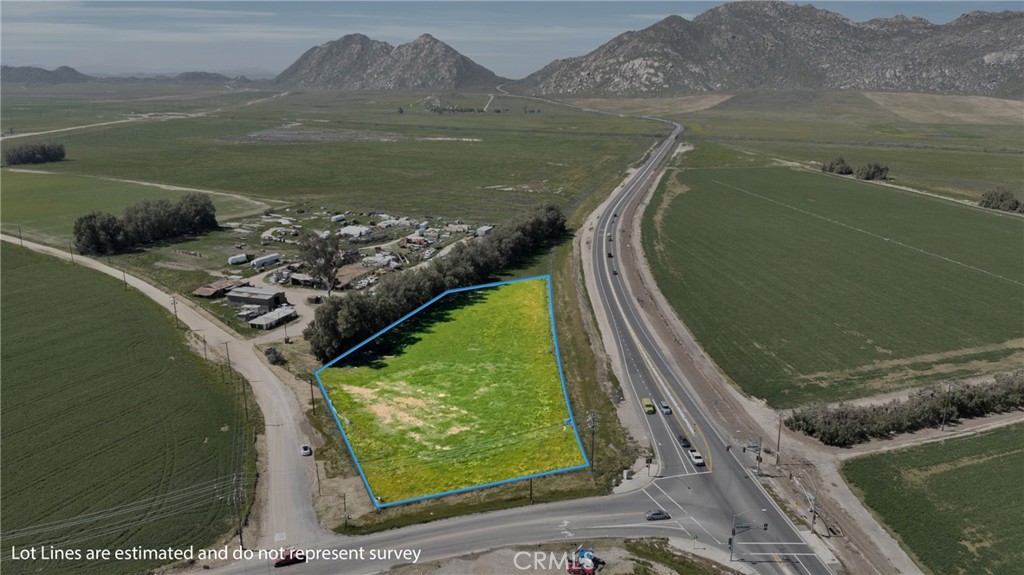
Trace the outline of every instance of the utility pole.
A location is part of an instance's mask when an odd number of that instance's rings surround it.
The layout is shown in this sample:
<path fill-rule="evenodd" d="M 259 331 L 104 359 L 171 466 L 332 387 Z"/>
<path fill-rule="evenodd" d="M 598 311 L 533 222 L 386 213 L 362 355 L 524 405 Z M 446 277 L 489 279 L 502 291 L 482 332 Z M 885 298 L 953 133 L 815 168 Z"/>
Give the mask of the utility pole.
<path fill-rule="evenodd" d="M 180 327 L 180 321 L 178 317 L 176 305 L 177 302 L 176 297 L 172 296 L 171 299 L 172 306 L 174 313 L 176 321 L 176 326 Z"/>
<path fill-rule="evenodd" d="M 250 423 L 248 407 L 247 394 L 246 387 L 247 389 L 246 380 L 244 377 L 240 377 L 240 385 L 242 388 L 243 398 L 243 402 L 246 420 L 246 424 Z"/>
<path fill-rule="evenodd" d="M 240 478 L 237 474 L 235 477 L 235 489 L 233 498 L 235 503 L 235 507 L 237 522 L 237 527 L 239 539 L 239 544 L 241 549 L 245 549 L 244 545 L 241 510 L 242 488 Z"/>
<path fill-rule="evenodd" d="M 75 263 L 74 256 L 73 244 L 69 240 L 69 253 L 71 258 L 71 262 L 74 264 Z"/>
<path fill-rule="evenodd" d="M 22 226 L 18 225 L 18 234 L 19 240 L 21 247 L 24 247 L 24 245 L 21 227 Z"/>
<path fill-rule="evenodd" d="M 208 361 L 207 348 L 205 337 L 201 335 L 202 343 L 203 343 L 204 355 L 204 360 Z"/>
<path fill-rule="evenodd" d="M 589 411 L 587 418 L 587 425 L 591 432 L 591 461 L 592 469 L 596 471 L 596 461 L 595 438 L 596 430 L 598 429 L 600 420 L 600 414 L 594 411 Z"/>
<path fill-rule="evenodd" d="M 534 501 L 533 496 L 533 477 L 530 477 L 529 482 L 529 503 L 532 505 Z"/>
<path fill-rule="evenodd" d="M 311 403 L 314 417 L 316 414 L 314 392 L 313 388 L 314 386 L 313 380 L 314 376 L 310 375 L 308 380 L 310 387 L 311 399 Z"/>
<path fill-rule="evenodd" d="M 126 274 L 124 264 L 122 264 L 121 266 L 122 276 L 123 274 L 124 289 L 127 290 L 128 288 L 126 277 Z"/>
<path fill-rule="evenodd" d="M 760 434 L 758 437 L 758 448 L 756 456 L 756 466 L 755 475 L 760 477 L 760 464 L 762 460 L 762 437 Z"/>
<path fill-rule="evenodd" d="M 777 442 L 776 457 L 776 465 L 779 465 L 780 456 L 781 436 L 782 425 L 783 417 L 782 410 L 776 412 L 779 419 L 778 432 Z"/>
<path fill-rule="evenodd" d="M 233 373 L 231 365 L 230 354 L 228 344 L 228 342 L 224 342 L 228 367 L 228 371 L 229 375 L 233 380 Z"/>

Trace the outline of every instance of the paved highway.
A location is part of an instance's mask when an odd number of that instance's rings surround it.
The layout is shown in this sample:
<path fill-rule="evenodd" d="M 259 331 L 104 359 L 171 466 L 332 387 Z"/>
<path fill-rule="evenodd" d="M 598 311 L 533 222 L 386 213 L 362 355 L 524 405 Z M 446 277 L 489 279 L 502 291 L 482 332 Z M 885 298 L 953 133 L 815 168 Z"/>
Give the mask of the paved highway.
<path fill-rule="evenodd" d="M 638 304 L 646 296 L 632 292 L 625 274 L 634 272 L 621 265 L 631 251 L 624 243 L 629 236 L 625 214 L 634 207 L 675 148 L 683 127 L 673 123 L 672 134 L 651 153 L 649 159 L 606 205 L 604 212 L 598 217 L 589 254 L 597 290 L 591 294 L 591 302 L 605 312 L 614 340 L 622 373 L 618 374 L 625 396 L 639 405 L 641 398 L 651 398 L 657 405 L 662 401 L 669 403 L 671 414 L 658 412 L 645 418 L 653 448 L 661 464 L 661 476 L 647 491 L 662 508 L 674 514 L 682 512 L 697 519 L 714 535 L 712 542 L 726 550 L 734 524 L 739 525 L 732 549 L 733 556 L 747 562 L 757 562 L 756 570 L 765 573 L 804 573 L 827 574 L 832 572 L 801 538 L 797 531 L 753 476 L 749 458 L 727 449 L 727 445 L 693 399 L 689 382 L 660 346 L 660 342 L 646 324 Z M 706 468 L 693 468 L 677 437 L 682 432 L 706 459 Z"/>

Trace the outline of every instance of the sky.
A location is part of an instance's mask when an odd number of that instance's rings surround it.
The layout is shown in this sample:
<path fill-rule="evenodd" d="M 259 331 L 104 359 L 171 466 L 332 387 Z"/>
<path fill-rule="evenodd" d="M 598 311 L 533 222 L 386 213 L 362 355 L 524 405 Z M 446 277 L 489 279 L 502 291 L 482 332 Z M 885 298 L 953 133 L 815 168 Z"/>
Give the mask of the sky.
<path fill-rule="evenodd" d="M 327 1 L 192 1 L 170 2 L 147 1 L 77 2 L 1 0 L 0 5 L 0 59 L 3 65 L 55 68 L 64 64 L 91 75 L 172 74 L 188 71 L 220 72 L 230 76 L 273 77 L 310 48 L 355 32 L 397 46 L 427 32 L 502 77 L 522 78 L 556 59 L 584 55 L 623 32 L 642 29 L 673 13 L 689 19 L 723 2 L 587 1 L 543 2 L 539 1 L 371 2 Z M 897 15 L 919 16 L 939 25 L 970 11 L 1021 10 L 1022 2 L 958 1 L 884 1 L 850 0 L 841 2 L 796 2 L 834 11 L 854 21 Z"/>

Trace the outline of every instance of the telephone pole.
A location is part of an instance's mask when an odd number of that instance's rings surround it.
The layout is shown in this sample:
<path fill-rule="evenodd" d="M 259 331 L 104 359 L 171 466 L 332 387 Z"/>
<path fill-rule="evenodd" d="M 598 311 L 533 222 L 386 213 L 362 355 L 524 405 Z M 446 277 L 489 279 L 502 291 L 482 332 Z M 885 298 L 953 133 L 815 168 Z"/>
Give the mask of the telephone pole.
<path fill-rule="evenodd" d="M 177 305 L 177 302 L 176 297 L 172 296 L 171 299 L 172 306 L 174 313 L 176 322 L 176 326 L 180 327 L 180 321 L 178 317 L 176 303 Z"/>
<path fill-rule="evenodd" d="M 587 425 L 591 432 L 591 461 L 592 469 L 596 469 L 596 462 L 595 439 L 596 430 L 599 428 L 600 414 L 594 411 L 589 411 L 587 417 Z"/>

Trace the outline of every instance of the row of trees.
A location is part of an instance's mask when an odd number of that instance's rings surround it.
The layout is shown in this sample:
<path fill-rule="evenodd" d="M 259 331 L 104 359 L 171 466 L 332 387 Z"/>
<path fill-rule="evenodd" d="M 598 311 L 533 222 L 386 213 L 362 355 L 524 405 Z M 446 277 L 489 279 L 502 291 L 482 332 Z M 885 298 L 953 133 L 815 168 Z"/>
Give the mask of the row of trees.
<path fill-rule="evenodd" d="M 215 207 L 207 194 L 190 193 L 183 196 L 176 204 L 164 199 L 142 201 L 126 207 L 121 218 L 108 213 L 96 211 L 77 218 L 74 224 L 73 234 L 75 246 L 81 253 L 103 254 L 107 255 L 119 253 L 141 245 L 184 235 L 200 234 L 218 228 Z"/>
<path fill-rule="evenodd" d="M 889 169 L 886 165 L 875 162 L 870 162 L 862 166 L 853 166 L 846 163 L 845 159 L 840 156 L 833 160 L 823 163 L 821 167 L 822 172 L 843 175 L 854 175 L 857 179 L 866 180 L 883 180 L 887 179 Z"/>
<path fill-rule="evenodd" d="M 1001 186 L 997 187 L 984 193 L 978 205 L 981 207 L 999 210 L 1009 212 L 1024 213 L 1024 202 L 1019 201 L 1011 191 Z"/>
<path fill-rule="evenodd" d="M 65 149 L 63 144 L 43 143 L 45 144 L 24 144 L 9 149 L 4 152 L 4 162 L 9 166 L 27 164 L 37 164 L 49 162 L 61 161 L 65 159 Z"/>
<path fill-rule="evenodd" d="M 913 432 L 928 427 L 937 427 L 945 423 L 1024 408 L 1024 369 L 1012 373 L 997 375 L 992 383 L 981 385 L 969 385 L 945 382 L 921 394 L 903 401 L 897 400 L 881 405 L 859 407 L 843 404 L 836 407 L 817 406 L 798 409 L 784 422 L 789 428 L 809 435 L 828 445 L 847 447 L 876 438 L 889 438 L 897 434 Z"/>
<path fill-rule="evenodd" d="M 372 291 L 349 292 L 339 297 L 331 297 L 317 309 L 314 319 L 303 333 L 315 356 L 322 361 L 330 360 L 431 299 L 450 289 L 483 283 L 499 271 L 522 261 L 547 243 L 565 234 L 565 218 L 559 207 L 548 205 L 510 220 L 479 241 L 460 243 L 445 256 L 406 272 L 385 276 Z"/>

